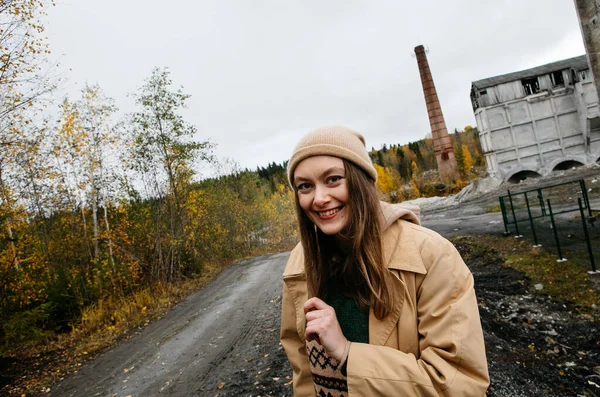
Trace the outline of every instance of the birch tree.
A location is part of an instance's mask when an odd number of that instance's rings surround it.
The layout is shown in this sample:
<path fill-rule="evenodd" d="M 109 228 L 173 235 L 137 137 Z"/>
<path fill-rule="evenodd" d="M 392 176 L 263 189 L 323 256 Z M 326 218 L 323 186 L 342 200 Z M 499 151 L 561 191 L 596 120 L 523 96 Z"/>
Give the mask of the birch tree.
<path fill-rule="evenodd" d="M 114 197 L 115 189 L 113 185 L 114 176 L 117 172 L 116 150 L 121 140 L 115 130 L 115 124 L 112 119 L 117 110 L 112 99 L 105 96 L 100 87 L 86 85 L 81 92 L 81 97 L 77 102 L 64 101 L 60 106 L 62 117 L 55 147 L 55 151 L 63 189 L 67 193 L 72 210 L 81 212 L 84 239 L 88 249 L 90 260 L 98 262 L 100 254 L 101 221 L 98 214 L 104 209 L 104 225 L 109 231 L 107 208 Z M 87 208 L 91 215 L 91 237 L 89 236 L 86 215 Z M 114 267 L 112 255 L 112 243 L 109 239 L 109 257 Z"/>
<path fill-rule="evenodd" d="M 184 93 L 181 88 L 173 89 L 169 71 L 164 69 L 155 68 L 135 97 L 139 110 L 131 116 L 131 144 L 128 160 L 129 166 L 140 175 L 143 182 L 145 196 L 155 203 L 152 213 L 154 218 L 153 240 L 154 256 L 151 260 L 151 274 L 155 277 L 166 280 L 170 280 L 179 275 L 185 241 L 185 226 L 186 220 L 184 205 L 191 181 L 195 173 L 194 165 L 201 161 L 209 161 L 211 157 L 211 144 L 207 141 L 196 141 L 196 128 L 184 120 L 180 113 L 190 95 Z"/>
<path fill-rule="evenodd" d="M 50 53 L 42 35 L 44 28 L 41 20 L 44 5 L 52 4 L 43 0 L 1 0 L 0 5 L 0 214 L 1 224 L 10 239 L 11 250 L 14 254 L 13 263 L 18 269 L 19 265 L 14 239 L 13 219 L 18 212 L 18 201 L 19 191 L 12 176 L 15 172 L 15 162 L 29 147 L 24 129 L 30 122 L 28 111 L 38 97 L 52 88 L 48 78 L 42 74 L 45 55 Z"/>

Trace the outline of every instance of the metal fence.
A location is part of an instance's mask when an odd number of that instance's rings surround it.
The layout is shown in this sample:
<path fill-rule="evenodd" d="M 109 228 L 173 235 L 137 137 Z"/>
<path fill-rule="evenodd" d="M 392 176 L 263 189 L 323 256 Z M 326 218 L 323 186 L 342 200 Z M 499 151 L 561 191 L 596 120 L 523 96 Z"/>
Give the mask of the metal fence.
<path fill-rule="evenodd" d="M 513 229 L 517 238 L 523 237 L 523 233 L 531 236 L 535 246 L 543 245 L 556 247 L 558 261 L 565 261 L 565 251 L 579 255 L 586 251 L 592 271 L 596 271 L 595 260 L 600 238 L 600 226 L 595 223 L 600 208 L 593 208 L 589 193 L 593 189 L 588 189 L 584 178 L 569 182 L 541 187 L 515 193 L 508 190 L 507 194 L 499 197 L 501 211 L 504 223 L 505 234 L 511 234 Z"/>

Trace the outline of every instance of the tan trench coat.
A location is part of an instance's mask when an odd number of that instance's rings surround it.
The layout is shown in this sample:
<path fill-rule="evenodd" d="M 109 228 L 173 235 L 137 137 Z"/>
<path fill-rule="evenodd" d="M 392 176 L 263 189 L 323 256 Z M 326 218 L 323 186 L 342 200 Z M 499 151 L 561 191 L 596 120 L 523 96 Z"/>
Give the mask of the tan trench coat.
<path fill-rule="evenodd" d="M 483 337 L 471 273 L 452 244 L 435 232 L 402 219 L 396 220 L 400 217 L 416 219 L 410 211 L 398 211 L 398 206 L 381 203 L 385 214 L 395 213 L 393 219 L 387 216 L 383 239 L 384 253 L 389 271 L 393 273 L 395 300 L 392 313 L 381 322 L 370 311 L 369 317 L 369 344 L 351 343 L 347 364 L 348 396 L 484 396 L 489 382 Z M 305 318 L 302 307 L 308 297 L 302 247 L 298 245 L 292 252 L 283 276 L 284 280 L 282 303 L 281 341 L 293 369 L 294 396 L 315 396 L 304 340 Z"/>

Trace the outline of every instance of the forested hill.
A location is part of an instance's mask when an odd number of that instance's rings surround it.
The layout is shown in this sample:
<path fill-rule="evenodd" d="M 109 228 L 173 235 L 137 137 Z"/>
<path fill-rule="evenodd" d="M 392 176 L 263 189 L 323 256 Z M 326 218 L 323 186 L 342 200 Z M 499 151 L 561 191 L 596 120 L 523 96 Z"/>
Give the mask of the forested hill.
<path fill-rule="evenodd" d="M 372 148 L 369 153 L 378 173 L 378 187 L 382 197 L 394 201 L 456 193 L 472 179 L 484 172 L 485 164 L 477 129 L 467 125 L 463 131 L 456 131 L 449 135 L 452 143 L 460 174 L 460 178 L 450 185 L 442 184 L 437 171 L 437 167 L 432 138 L 427 138 L 405 144 L 385 144 L 379 149 Z M 256 172 L 261 179 L 267 180 L 274 191 L 278 185 L 283 185 L 287 184 L 286 173 L 287 161 L 280 165 L 274 162 L 264 167 L 258 167 Z"/>

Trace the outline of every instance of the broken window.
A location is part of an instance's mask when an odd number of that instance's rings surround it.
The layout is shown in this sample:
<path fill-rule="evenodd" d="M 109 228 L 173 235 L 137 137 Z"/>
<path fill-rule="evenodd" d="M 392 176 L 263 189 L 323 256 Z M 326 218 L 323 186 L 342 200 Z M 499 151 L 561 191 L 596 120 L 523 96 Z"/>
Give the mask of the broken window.
<path fill-rule="evenodd" d="M 526 96 L 527 95 L 531 95 L 536 93 L 540 91 L 539 84 L 537 77 L 533 77 L 535 78 L 530 78 L 521 80 L 521 82 L 524 88 Z"/>
<path fill-rule="evenodd" d="M 481 96 L 486 95 L 487 95 L 487 90 L 481 90 L 480 93 Z"/>
<path fill-rule="evenodd" d="M 474 90 L 472 90 L 471 93 L 471 98 L 473 110 L 476 110 L 478 107 L 479 109 L 479 102 L 476 95 Z"/>
<path fill-rule="evenodd" d="M 553 85 L 553 87 L 563 87 L 564 85 L 564 81 L 562 71 L 557 71 L 550 74 Z"/>
<path fill-rule="evenodd" d="M 586 71 L 582 71 L 580 72 L 581 80 L 586 80 Z"/>

